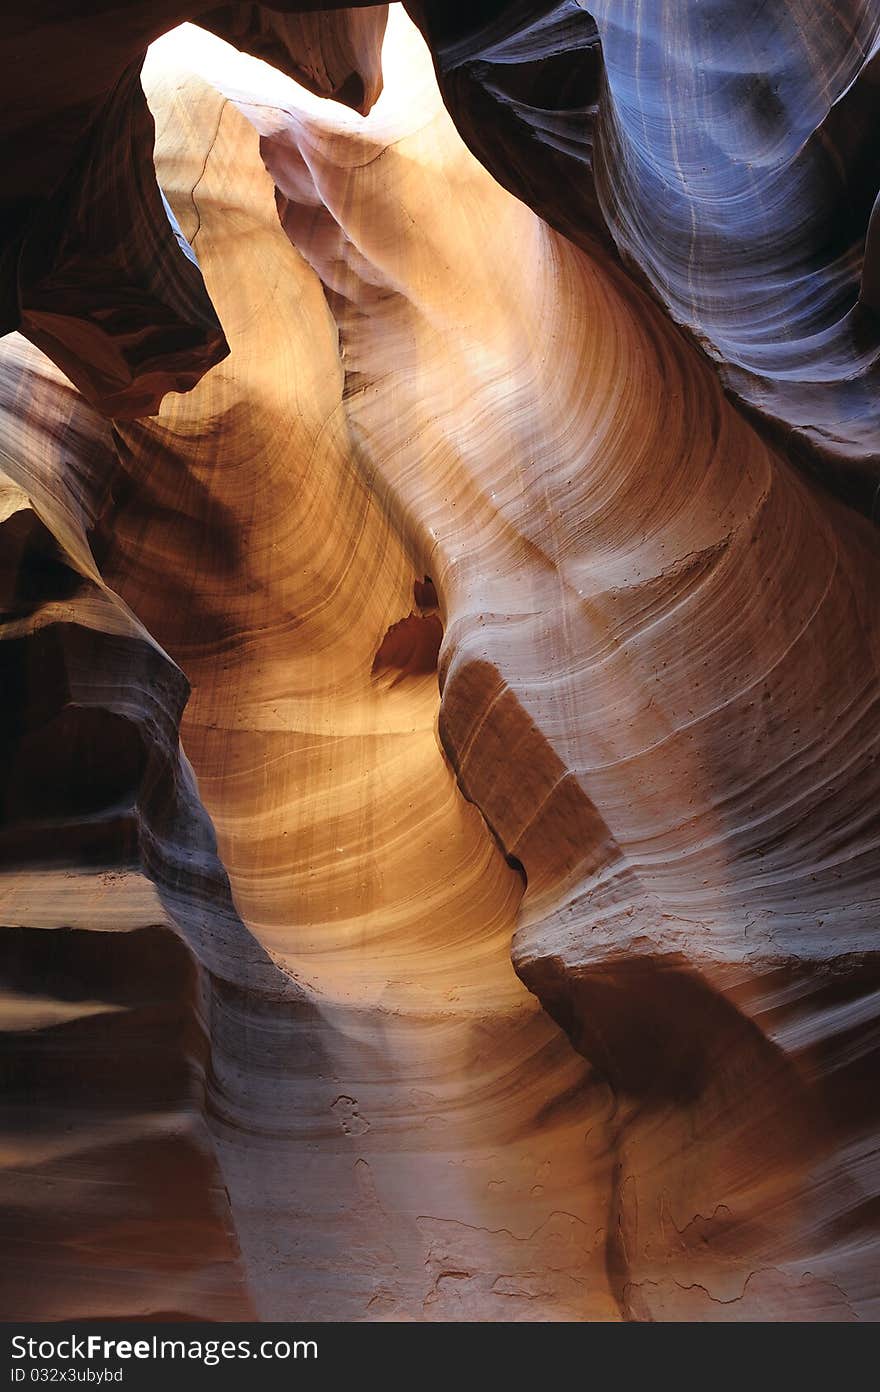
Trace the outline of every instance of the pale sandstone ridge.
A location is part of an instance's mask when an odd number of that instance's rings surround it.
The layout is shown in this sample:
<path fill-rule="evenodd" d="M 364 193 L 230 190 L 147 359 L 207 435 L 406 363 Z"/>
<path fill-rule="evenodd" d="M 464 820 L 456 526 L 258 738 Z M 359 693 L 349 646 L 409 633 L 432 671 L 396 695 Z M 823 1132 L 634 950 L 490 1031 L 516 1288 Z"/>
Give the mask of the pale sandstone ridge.
<path fill-rule="evenodd" d="M 9 735 L 4 894 L 13 952 L 1 1011 L 19 1084 L 16 1143 L 4 1151 L 8 1232 L 21 1236 L 22 1202 L 42 1226 L 10 1314 L 162 1313 L 363 1319 L 849 1319 L 877 1317 L 876 1155 L 877 545 L 871 526 L 813 486 L 727 402 L 714 369 L 622 269 L 605 234 L 570 241 L 492 179 L 465 147 L 441 101 L 427 49 L 396 7 L 384 49 L 385 89 L 366 120 L 188 25 L 154 46 L 145 68 L 159 183 L 196 255 L 231 352 L 188 395 L 167 397 L 157 418 L 107 425 L 36 350 L 12 337 L 0 349 L 6 487 L 0 508 L 8 565 L 7 653 L 22 713 Z M 46 1192 L 59 1177 L 76 1180 L 65 1216 Z M 118 1082 L 150 1061 L 156 1073 L 143 1094 Z M 346 81 L 329 45 L 325 84 L 338 93 Z M 342 53 L 360 52 L 357 24 L 336 31 Z M 109 1176 L 125 1197 L 107 1213 L 100 1206 Z M 106 1050 L 125 1058 L 109 1085 Z M 250 36 L 274 45 L 286 24 Z M 102 1237 L 83 1243 L 96 1211 Z"/>
<path fill-rule="evenodd" d="M 129 0 L 118 13 L 84 0 L 65 0 L 49 6 L 14 0 L 5 7 L 0 49 L 4 70 L 2 226 L 0 237 L 0 333 L 18 328 L 66 373 L 89 402 L 108 417 L 131 418 L 154 413 L 167 392 L 189 390 L 228 350 L 198 268 L 157 185 L 153 163 L 153 123 L 140 83 L 140 71 L 149 42 L 185 19 L 204 10 L 209 24 L 245 49 L 262 53 L 317 91 L 367 110 L 381 88 L 380 49 L 386 14 L 385 6 L 290 15 L 284 0 L 269 12 L 256 5 L 231 5 L 210 9 L 198 0 Z M 314 11 L 308 0 L 296 0 L 295 11 Z"/>

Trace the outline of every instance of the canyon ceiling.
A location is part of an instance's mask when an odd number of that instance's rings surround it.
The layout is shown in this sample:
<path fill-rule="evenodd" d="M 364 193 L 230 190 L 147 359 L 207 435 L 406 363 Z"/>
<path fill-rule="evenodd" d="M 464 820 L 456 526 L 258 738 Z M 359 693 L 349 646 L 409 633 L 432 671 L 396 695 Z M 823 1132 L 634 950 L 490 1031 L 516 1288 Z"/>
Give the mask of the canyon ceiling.
<path fill-rule="evenodd" d="M 491 1321 L 876 1319 L 880 1314 L 878 1107 L 880 838 L 880 141 L 880 0 L 667 0 L 489 0 L 352 8 L 10 0 L 0 36 L 4 73 L 0 361 L 0 940 L 2 1310 L 6 1319 L 140 1318 Z"/>

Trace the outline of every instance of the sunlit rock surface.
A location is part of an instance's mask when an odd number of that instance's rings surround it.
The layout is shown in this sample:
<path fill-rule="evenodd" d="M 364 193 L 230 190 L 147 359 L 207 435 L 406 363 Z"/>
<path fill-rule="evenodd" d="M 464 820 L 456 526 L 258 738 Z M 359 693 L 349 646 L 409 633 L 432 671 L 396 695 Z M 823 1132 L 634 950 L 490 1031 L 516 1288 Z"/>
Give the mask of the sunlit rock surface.
<path fill-rule="evenodd" d="M 444 109 L 428 49 L 394 6 L 379 79 L 365 56 L 385 13 L 339 18 L 316 63 L 310 45 L 328 16 L 261 22 L 231 5 L 222 31 L 286 67 L 349 111 L 190 25 L 155 43 L 144 70 L 159 185 L 198 262 L 230 355 L 150 418 L 105 420 L 37 350 L 15 335 L 0 343 L 4 704 L 2 1028 L 12 1084 L 2 1159 L 3 1231 L 23 1263 L 2 1294 L 8 1318 L 130 1314 L 371 1320 L 860 1319 L 878 1315 L 876 1201 L 878 543 L 872 525 L 819 487 L 725 396 L 716 366 L 668 317 L 691 324 L 657 280 L 664 245 L 624 249 L 601 184 L 566 185 L 568 146 L 542 166 L 483 103 L 461 107 L 447 40 L 422 13 L 452 114 Z M 539 106 L 535 75 L 593 62 L 598 104 L 609 96 L 594 24 L 572 5 L 547 8 L 505 41 L 503 99 Z M 851 442 L 877 450 L 868 411 L 854 398 Z M 618 208 L 653 186 L 624 159 Z M 660 32 L 638 96 L 665 71 Z"/>
<path fill-rule="evenodd" d="M 880 425 L 880 152 L 875 136 L 880 68 L 880 8 L 875 0 L 841 0 L 826 10 L 806 0 L 743 4 L 736 0 L 679 0 L 667 6 L 631 0 L 487 0 L 467 7 L 438 0 L 411 0 L 409 7 L 431 42 L 445 99 L 466 141 L 497 178 L 580 245 L 613 247 L 636 282 L 644 283 L 717 364 L 723 382 L 800 464 L 864 511 L 876 514 Z"/>
<path fill-rule="evenodd" d="M 0 122 L 3 140 L 0 248 L 0 332 L 18 328 L 62 369 L 91 403 L 107 416 L 129 418 L 155 413 L 167 392 L 189 390 L 228 350 L 198 268 L 157 185 L 153 164 L 153 123 L 139 79 L 146 46 L 166 30 L 203 9 L 212 28 L 298 77 L 313 90 L 366 110 L 381 89 L 380 49 L 387 7 L 288 15 L 285 0 L 270 12 L 255 4 L 211 8 L 182 0 L 130 0 L 121 11 L 109 11 L 86 0 L 63 0 L 51 5 L 14 0 L 5 8 L 0 46 L 6 91 Z M 296 0 L 295 10 L 314 10 L 308 0 Z"/>

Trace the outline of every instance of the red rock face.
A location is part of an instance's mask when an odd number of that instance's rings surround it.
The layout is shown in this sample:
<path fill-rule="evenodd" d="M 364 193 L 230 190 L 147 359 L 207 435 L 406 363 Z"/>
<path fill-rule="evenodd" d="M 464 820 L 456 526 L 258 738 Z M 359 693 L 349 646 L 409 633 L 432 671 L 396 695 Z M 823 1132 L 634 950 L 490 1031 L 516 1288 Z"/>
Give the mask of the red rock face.
<path fill-rule="evenodd" d="M 0 1188 L 17 1274 L 1 1298 L 7 1319 L 145 1315 L 380 1320 L 842 1320 L 876 1317 L 876 1015 L 878 564 L 875 528 L 831 490 L 869 509 L 876 440 L 867 102 L 877 17 L 854 2 L 828 28 L 795 7 L 763 7 L 745 73 L 728 6 L 677 8 L 673 29 L 624 6 L 476 6 L 465 16 L 425 3 L 406 16 L 377 9 L 285 16 L 229 5 L 155 42 L 137 83 L 142 48 L 183 14 L 152 15 L 92 45 L 63 97 L 49 65 L 19 123 L 7 193 L 13 334 L 0 342 L 0 580 L 4 708 L 0 844 L 6 949 L 0 1020 L 11 1085 Z M 26 38 L 48 54 L 101 23 L 73 15 Z"/>

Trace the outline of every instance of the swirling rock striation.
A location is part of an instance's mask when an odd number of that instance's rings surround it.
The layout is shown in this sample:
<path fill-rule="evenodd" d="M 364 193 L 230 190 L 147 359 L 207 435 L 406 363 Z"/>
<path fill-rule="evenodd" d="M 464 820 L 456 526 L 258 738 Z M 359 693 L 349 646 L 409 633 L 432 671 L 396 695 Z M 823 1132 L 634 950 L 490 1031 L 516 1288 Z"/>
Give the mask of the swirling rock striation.
<path fill-rule="evenodd" d="M 611 239 L 626 267 L 715 360 L 725 387 L 771 430 L 771 436 L 851 503 L 873 513 L 878 489 L 878 356 L 876 200 L 880 189 L 880 158 L 874 138 L 880 76 L 880 8 L 875 0 L 849 0 L 826 11 L 803 0 L 744 6 L 735 0 L 690 0 L 671 6 L 581 0 L 490 0 L 467 6 L 412 0 L 408 8 L 429 40 L 445 100 L 465 140 L 496 178 L 582 247 Z"/>
<path fill-rule="evenodd" d="M 664 276 L 686 242 L 656 226 L 670 40 L 635 43 L 627 6 L 591 19 L 576 6 L 420 11 L 451 113 L 499 184 L 466 149 L 441 101 L 427 48 L 397 10 L 384 49 L 386 88 L 365 120 L 190 27 L 156 44 L 145 69 L 161 188 L 200 264 L 232 353 L 151 419 L 105 421 L 36 350 L 13 336 L 2 343 L 4 642 L 11 680 L 2 840 L 9 966 L 2 1010 L 12 1078 L 3 1222 L 28 1271 L 9 1298 L 13 1315 L 158 1314 L 369 1319 L 848 1319 L 877 1317 L 876 1234 L 877 548 L 870 524 L 817 488 L 726 397 L 714 368 L 616 256 L 627 215 L 647 242 L 631 254 L 682 323 Z M 385 19 L 279 22 L 237 5 L 212 19 L 359 109 L 379 90 L 363 56 Z M 849 441 L 838 453 L 866 478 L 871 424 L 853 376 Z M 706 216 L 695 219 L 691 310 L 713 286 Z M 773 146 L 776 173 L 729 231 L 745 245 L 766 188 L 787 189 L 785 142 Z M 853 9 L 825 48 L 868 49 L 868 11 Z M 135 1091 L 107 1064 L 108 1051 L 145 1076 Z M 702 100 L 723 131 L 708 62 Z M 721 53 L 726 7 L 705 16 Z M 787 281 L 777 311 L 801 331 Z M 678 154 L 695 159 L 702 146 L 685 125 Z M 698 27 L 682 6 L 679 56 Z M 641 130 L 646 173 L 626 151 Z"/>
<path fill-rule="evenodd" d="M 10 338 L 3 344 L 2 613 L 0 645 L 4 698 L 0 848 L 3 876 L 2 1050 L 4 1057 L 3 1143 L 0 1182 L 4 1244 L 3 1310 L 15 1319 L 154 1314 L 241 1317 L 251 1311 L 226 1198 L 202 1117 L 203 1076 L 207 1054 L 205 982 L 178 933 L 201 940 L 208 904 L 212 935 L 237 921 L 213 835 L 179 746 L 178 721 L 189 689 L 182 674 L 99 577 L 88 542 L 91 508 L 112 474 L 114 455 L 107 423 L 82 417 L 82 403 L 69 385 L 44 378 L 36 352 Z"/>
<path fill-rule="evenodd" d="M 609 1281 L 628 1316 L 847 1317 L 875 1309 L 868 1170 L 876 904 L 876 547 L 870 527 L 817 495 L 726 401 L 710 368 L 606 257 L 579 252 L 505 195 L 463 154 L 426 79 L 393 114 L 381 102 L 365 128 L 313 109 L 253 111 L 287 232 L 322 276 L 340 330 L 348 416 L 360 453 L 383 479 L 413 549 L 436 584 L 443 612 L 440 733 L 462 785 L 529 879 L 513 950 L 518 970 L 613 1089 L 620 1110 L 613 1127 L 617 1172 L 608 1255 Z M 401 204 L 426 230 L 421 247 L 399 232 Z M 361 153 L 338 157 L 342 133 Z"/>

